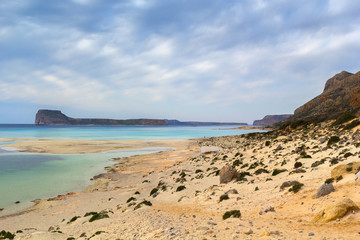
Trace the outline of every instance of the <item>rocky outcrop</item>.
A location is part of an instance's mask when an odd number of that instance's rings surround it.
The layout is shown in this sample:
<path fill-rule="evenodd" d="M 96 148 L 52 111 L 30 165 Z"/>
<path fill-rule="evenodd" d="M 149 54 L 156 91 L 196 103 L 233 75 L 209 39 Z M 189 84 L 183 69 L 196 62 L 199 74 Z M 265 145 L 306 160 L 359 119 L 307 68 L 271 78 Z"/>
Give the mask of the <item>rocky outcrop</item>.
<path fill-rule="evenodd" d="M 359 210 L 359 208 L 352 200 L 348 198 L 345 198 L 333 204 L 331 204 L 324 209 L 318 213 L 312 221 L 313 223 L 317 222 L 318 223 L 326 223 L 332 221 L 333 221 L 344 216 L 350 211 L 355 210 Z"/>
<path fill-rule="evenodd" d="M 39 110 L 36 115 L 35 120 L 35 125 L 126 125 L 155 126 L 201 126 L 224 125 L 248 125 L 245 123 L 232 123 L 210 122 L 181 122 L 177 120 L 155 119 L 128 119 L 124 120 L 106 119 L 84 118 L 72 118 L 67 116 L 58 110 Z"/>
<path fill-rule="evenodd" d="M 285 120 L 291 117 L 293 115 L 291 114 L 284 114 L 280 115 L 266 115 L 263 119 L 259 120 L 255 120 L 253 123 L 253 125 L 260 126 L 269 126 L 274 124 Z"/>
<path fill-rule="evenodd" d="M 293 119 L 309 120 L 310 119 L 319 119 L 324 120 L 333 119 L 344 113 L 353 113 L 359 115 L 360 113 L 360 72 L 354 74 L 344 71 L 337 74 L 326 82 L 324 90 L 321 94 L 297 109 L 295 110 Z"/>

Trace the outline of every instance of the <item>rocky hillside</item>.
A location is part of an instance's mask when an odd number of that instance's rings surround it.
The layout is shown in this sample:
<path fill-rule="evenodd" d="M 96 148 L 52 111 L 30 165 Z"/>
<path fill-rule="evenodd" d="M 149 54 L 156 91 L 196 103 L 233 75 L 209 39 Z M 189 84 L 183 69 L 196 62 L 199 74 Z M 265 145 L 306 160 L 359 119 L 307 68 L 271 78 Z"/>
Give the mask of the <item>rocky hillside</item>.
<path fill-rule="evenodd" d="M 344 113 L 351 113 L 355 114 L 360 115 L 360 72 L 354 74 L 344 71 L 337 74 L 326 82 L 324 90 L 321 94 L 297 109 L 295 110 L 293 119 L 321 119 L 325 120 L 330 119 L 335 119 L 340 115 Z"/>
<path fill-rule="evenodd" d="M 177 120 L 155 119 L 128 119 L 124 120 L 106 119 L 82 118 L 72 118 L 67 116 L 58 110 L 39 110 L 36 115 L 35 120 L 35 125 L 129 125 L 152 126 L 202 126 L 225 125 L 248 125 L 245 123 L 235 123 L 213 122 L 193 122 L 195 121 L 187 122 L 182 122 Z"/>
<path fill-rule="evenodd" d="M 267 126 L 272 125 L 276 123 L 280 122 L 289 118 L 293 115 L 291 114 L 284 114 L 282 115 L 266 115 L 263 119 L 259 120 L 255 120 L 253 123 L 253 125 L 260 126 Z"/>

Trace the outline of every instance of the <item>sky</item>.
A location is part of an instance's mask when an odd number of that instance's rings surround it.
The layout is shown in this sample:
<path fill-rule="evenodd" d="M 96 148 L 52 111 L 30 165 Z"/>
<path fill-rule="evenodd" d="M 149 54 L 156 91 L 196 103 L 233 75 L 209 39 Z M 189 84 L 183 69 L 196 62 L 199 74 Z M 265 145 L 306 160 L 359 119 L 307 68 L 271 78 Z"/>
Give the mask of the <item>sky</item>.
<path fill-rule="evenodd" d="M 33 123 L 37 109 L 57 109 L 72 117 L 83 117 L 125 119 L 132 118 L 150 118 L 207 121 L 251 122 L 270 114 L 292 113 L 295 109 L 322 92 L 327 79 L 344 70 L 354 73 L 360 71 L 360 1 L 356 0 L 267 0 L 115 0 L 63 0 L 59 1 L 37 0 L 1 0 L 0 8 L 0 123 Z"/>

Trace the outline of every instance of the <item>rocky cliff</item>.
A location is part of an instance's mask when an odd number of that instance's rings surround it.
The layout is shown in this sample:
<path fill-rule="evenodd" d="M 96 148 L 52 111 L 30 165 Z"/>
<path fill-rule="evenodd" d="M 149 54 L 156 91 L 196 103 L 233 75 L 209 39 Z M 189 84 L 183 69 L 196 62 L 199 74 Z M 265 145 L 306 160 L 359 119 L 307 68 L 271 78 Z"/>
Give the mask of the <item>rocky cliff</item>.
<path fill-rule="evenodd" d="M 182 122 L 177 120 L 155 119 L 129 119 L 125 120 L 105 119 L 79 118 L 72 118 L 67 116 L 58 110 L 39 110 L 36 115 L 35 120 L 35 125 L 127 125 L 160 126 L 201 126 L 224 125 L 248 125 L 245 123 L 234 123 L 212 122 Z"/>
<path fill-rule="evenodd" d="M 344 113 L 351 113 L 359 115 L 360 113 L 360 72 L 354 74 L 344 71 L 337 74 L 326 82 L 324 90 L 321 94 L 316 97 L 302 106 L 295 110 L 293 119 L 311 120 L 312 119 L 320 119 L 324 120 L 337 118 L 340 115 Z"/>
<path fill-rule="evenodd" d="M 283 114 L 281 115 L 266 115 L 263 119 L 259 120 L 255 120 L 253 123 L 253 125 L 258 126 L 267 126 L 272 125 L 279 122 L 283 121 L 291 117 L 293 115 L 291 114 Z"/>

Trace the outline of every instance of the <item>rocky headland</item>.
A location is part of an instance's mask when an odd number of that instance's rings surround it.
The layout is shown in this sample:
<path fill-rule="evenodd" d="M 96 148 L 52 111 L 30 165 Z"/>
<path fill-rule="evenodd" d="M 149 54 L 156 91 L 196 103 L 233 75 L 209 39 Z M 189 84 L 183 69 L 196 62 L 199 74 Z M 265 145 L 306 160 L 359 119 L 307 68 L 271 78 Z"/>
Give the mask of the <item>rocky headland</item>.
<path fill-rule="evenodd" d="M 122 120 L 110 119 L 88 118 L 72 118 L 67 116 L 58 110 L 50 110 L 42 109 L 37 112 L 35 119 L 35 125 L 105 125 L 109 125 L 144 126 L 202 126 L 225 125 L 247 125 L 247 123 L 229 122 L 208 122 L 186 121 L 184 122 L 176 120 L 160 119 L 130 119 Z"/>
<path fill-rule="evenodd" d="M 287 119 L 294 115 L 291 114 L 283 114 L 279 115 L 266 115 L 263 119 L 259 120 L 255 120 L 253 123 L 254 126 L 267 126 L 274 125 L 272 124 L 278 123 Z"/>

